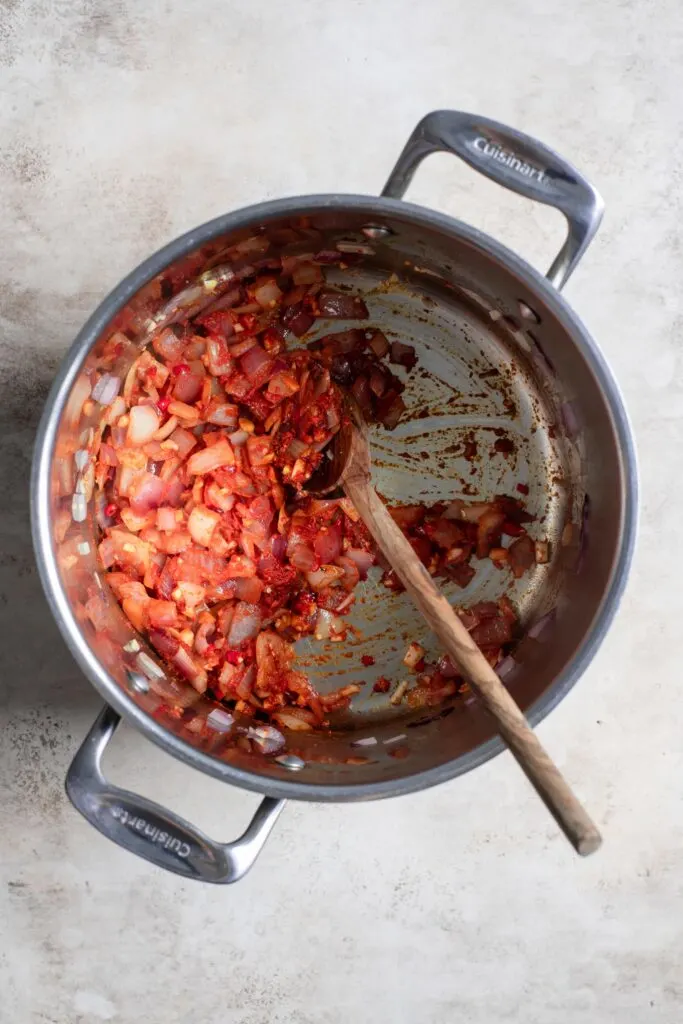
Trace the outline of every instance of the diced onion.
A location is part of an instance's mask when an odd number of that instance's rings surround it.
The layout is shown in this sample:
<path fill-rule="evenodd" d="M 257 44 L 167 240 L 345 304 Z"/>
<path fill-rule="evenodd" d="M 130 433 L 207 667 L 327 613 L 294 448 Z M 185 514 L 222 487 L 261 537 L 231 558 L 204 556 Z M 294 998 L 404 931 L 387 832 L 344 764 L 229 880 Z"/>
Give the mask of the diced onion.
<path fill-rule="evenodd" d="M 296 438 L 291 441 L 287 451 L 292 458 L 297 458 L 304 454 L 308 450 L 308 446 L 303 442 Z"/>
<path fill-rule="evenodd" d="M 247 737 L 257 746 L 261 753 L 266 754 L 271 754 L 280 751 L 285 745 L 285 737 L 276 729 L 272 726 L 264 725 L 260 725 L 256 727 L 250 727 L 247 731 Z"/>
<path fill-rule="evenodd" d="M 504 679 L 514 671 L 516 664 L 515 660 L 510 656 L 508 655 L 500 661 L 496 667 L 496 672 L 500 679 Z"/>
<path fill-rule="evenodd" d="M 221 467 L 234 465 L 235 457 L 232 447 L 226 439 L 219 442 L 192 455 L 189 459 L 187 465 L 188 472 L 193 475 L 203 475 Z"/>
<path fill-rule="evenodd" d="M 120 377 L 106 373 L 102 375 L 93 388 L 92 393 L 92 398 L 103 406 L 107 406 L 111 404 L 118 395 L 122 382 Z"/>
<path fill-rule="evenodd" d="M 127 443 L 136 446 L 142 445 L 151 440 L 160 425 L 160 416 L 154 407 L 149 405 L 139 405 L 131 408 L 129 415 L 129 424 L 127 434 Z"/>
<path fill-rule="evenodd" d="M 231 647 L 236 647 L 248 640 L 254 639 L 258 634 L 261 628 L 262 616 L 260 609 L 256 605 L 240 602 L 235 609 L 229 632 L 228 641 Z"/>
<path fill-rule="evenodd" d="M 72 501 L 72 518 L 74 522 L 83 522 L 87 516 L 87 501 L 84 494 L 77 492 L 73 494 Z"/>
<path fill-rule="evenodd" d="M 322 271 L 318 265 L 310 262 L 300 262 L 292 268 L 292 278 L 295 285 L 306 285 L 315 283 L 323 279 Z M 283 262 L 283 271 L 284 269 L 284 260 Z"/>
<path fill-rule="evenodd" d="M 131 507 L 136 514 L 143 514 L 151 509 L 156 508 L 163 503 L 166 492 L 166 486 L 164 481 L 152 473 L 143 472 L 133 480 L 128 490 Z"/>
<path fill-rule="evenodd" d="M 487 513 L 493 510 L 494 506 L 490 503 L 480 503 L 468 505 L 464 505 L 460 502 L 458 517 L 468 522 L 477 522 Z"/>
<path fill-rule="evenodd" d="M 425 650 L 421 645 L 413 641 L 410 644 L 403 659 L 404 664 L 411 669 L 415 669 L 418 663 L 424 658 Z"/>
<path fill-rule="evenodd" d="M 325 609 L 319 609 L 317 613 L 315 632 L 315 638 L 319 640 L 324 640 L 331 639 L 344 633 L 346 628 L 342 620 L 338 618 L 335 614 Z"/>
<path fill-rule="evenodd" d="M 187 524 L 188 531 L 194 542 L 208 548 L 210 545 L 213 534 L 221 518 L 219 514 L 203 506 L 197 506 L 191 512 Z"/>
<path fill-rule="evenodd" d="M 359 572 L 361 579 L 366 579 L 369 568 L 374 564 L 375 558 L 372 553 L 359 548 L 348 548 L 345 553 L 348 558 L 355 562 Z"/>
<path fill-rule="evenodd" d="M 311 731 L 316 723 L 314 716 L 303 708 L 290 707 L 286 709 L 278 711 L 273 714 L 273 718 L 284 728 L 294 731 Z"/>
<path fill-rule="evenodd" d="M 230 442 L 234 448 L 245 444 L 248 439 L 250 434 L 243 430 L 239 430 L 229 435 Z"/>
<path fill-rule="evenodd" d="M 273 361 L 266 351 L 259 345 L 255 344 L 241 357 L 240 364 L 244 373 L 253 381 L 262 374 L 267 366 L 273 362 Z"/>
<path fill-rule="evenodd" d="M 261 307 L 266 308 L 271 307 L 276 304 L 283 294 L 274 279 L 270 278 L 258 284 L 254 291 L 254 297 Z"/>
<path fill-rule="evenodd" d="M 397 686 L 389 698 L 392 705 L 398 705 L 402 702 L 410 683 L 406 680 L 402 680 Z"/>
<path fill-rule="evenodd" d="M 146 676 L 153 680 L 159 680 L 164 679 L 166 675 L 163 669 L 144 651 L 140 651 L 136 659 L 137 664 Z"/>
<path fill-rule="evenodd" d="M 232 728 L 235 721 L 234 716 L 219 708 L 214 708 L 209 714 L 206 719 L 207 725 L 212 729 L 218 732 L 223 733 L 229 732 Z"/>
<path fill-rule="evenodd" d="M 391 350 L 390 359 L 392 363 L 398 364 L 410 369 L 415 365 L 417 359 L 414 346 L 404 344 L 399 341 L 395 341 L 391 343 Z"/>
<path fill-rule="evenodd" d="M 552 611 L 541 616 L 528 630 L 527 635 L 532 638 L 538 639 L 552 623 L 555 617 L 555 612 Z"/>
<path fill-rule="evenodd" d="M 288 552 L 288 557 L 291 564 L 301 571 L 306 572 L 311 571 L 317 563 L 317 559 L 313 550 L 306 544 L 300 543 L 293 546 Z"/>
<path fill-rule="evenodd" d="M 313 590 L 322 590 L 328 587 L 340 579 L 344 574 L 343 569 L 337 566 L 329 565 L 322 565 L 319 569 L 307 573 L 306 577 L 309 584 Z"/>
<path fill-rule="evenodd" d="M 214 399 L 210 404 L 206 414 L 206 419 L 209 423 L 230 428 L 236 426 L 238 415 L 238 410 L 237 406 Z"/>

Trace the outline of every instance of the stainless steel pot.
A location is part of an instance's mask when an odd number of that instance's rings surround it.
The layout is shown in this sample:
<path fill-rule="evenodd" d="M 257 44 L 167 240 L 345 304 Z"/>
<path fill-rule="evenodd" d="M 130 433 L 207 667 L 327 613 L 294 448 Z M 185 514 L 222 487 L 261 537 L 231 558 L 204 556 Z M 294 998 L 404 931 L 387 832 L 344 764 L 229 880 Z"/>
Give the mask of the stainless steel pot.
<path fill-rule="evenodd" d="M 369 585 L 354 614 L 365 639 L 354 650 L 301 645 L 300 657 L 321 688 L 363 676 L 367 695 L 337 721 L 331 735 L 293 734 L 289 753 L 273 760 L 229 746 L 220 730 L 191 731 L 210 713 L 212 704 L 169 676 L 119 610 L 96 563 L 97 532 L 87 447 L 103 411 L 90 395 L 89 371 L 122 368 L 111 334 L 123 326 L 143 346 L 154 331 L 207 305 L 245 262 L 287 252 L 332 249 L 363 255 L 344 277 L 366 295 L 372 322 L 417 346 L 422 370 L 408 394 L 414 418 L 373 438 L 380 491 L 397 500 L 433 500 L 463 495 L 486 498 L 526 482 L 540 537 L 549 539 L 553 558 L 511 589 L 527 633 L 506 666 L 508 683 L 534 723 L 560 701 L 591 660 L 614 614 L 630 564 L 636 524 L 636 469 L 633 441 L 619 392 L 598 347 L 559 293 L 598 228 L 603 207 L 598 194 L 574 167 L 535 140 L 487 119 L 444 110 L 425 116 L 410 138 L 381 196 L 325 195 L 278 200 L 219 217 L 172 242 L 133 271 L 105 300 L 79 333 L 51 390 L 37 439 L 32 482 L 33 533 L 38 564 L 52 611 L 80 667 L 108 702 L 68 770 L 67 791 L 74 804 L 96 828 L 122 846 L 177 874 L 214 882 L 234 882 L 251 866 L 287 799 L 346 801 L 391 796 L 425 788 L 470 770 L 500 751 L 501 744 L 479 706 L 463 702 L 425 714 L 394 705 L 372 693 L 371 678 L 360 665 L 360 652 L 372 652 L 380 671 L 398 676 L 406 638 L 430 642 L 405 597 Z M 529 198 L 558 208 L 568 220 L 568 236 L 546 278 L 490 237 L 450 217 L 400 201 L 420 160 L 437 149 L 453 153 L 493 180 Z M 122 714 L 159 746 L 201 771 L 265 796 L 247 832 L 234 843 L 216 843 L 163 807 L 107 783 L 100 769 L 101 757 Z M 466 590 L 449 592 L 462 605 L 500 595 L 504 576 L 486 563 Z M 505 431 L 513 449 L 500 454 L 491 440 Z M 181 712 L 192 702 L 194 727 Z"/>

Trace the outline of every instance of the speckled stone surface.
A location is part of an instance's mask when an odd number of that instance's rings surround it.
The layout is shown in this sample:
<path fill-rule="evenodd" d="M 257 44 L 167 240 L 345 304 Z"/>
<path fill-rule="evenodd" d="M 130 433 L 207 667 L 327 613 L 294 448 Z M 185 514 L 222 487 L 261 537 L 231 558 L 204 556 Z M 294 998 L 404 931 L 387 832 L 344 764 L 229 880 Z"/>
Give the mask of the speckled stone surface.
<path fill-rule="evenodd" d="M 0 7 L 0 302 L 1 453 L 0 1022 L 4 1024 L 150 1021 L 162 1024 L 397 1024 L 510 1021 L 522 1024 L 677 1024 L 683 1013 L 683 692 L 680 685 L 681 564 L 677 556 L 683 450 L 681 183 L 683 116 L 680 100 L 683 22 L 676 2 L 493 0 L 488 5 L 449 0 L 344 0 L 157 2 L 149 0 L 6 0 Z M 62 794 L 65 770 L 100 702 L 67 653 L 49 617 L 33 564 L 27 506 L 30 448 L 41 405 L 59 360 L 89 311 L 134 264 L 176 234 L 227 209 L 283 194 L 331 191 L 377 192 L 415 121 L 430 109 L 446 106 L 472 110 L 507 122 L 560 149 L 592 177 L 607 201 L 605 224 L 566 292 L 605 351 L 624 391 L 637 435 L 642 473 L 642 526 L 632 581 L 609 639 L 579 685 L 539 729 L 543 739 L 605 830 L 604 850 L 586 862 L 575 859 L 507 755 L 437 790 L 380 804 L 288 807 L 254 872 L 235 888 L 219 889 L 184 883 L 115 848 L 79 819 Z M 561 234 L 560 216 L 505 193 L 441 155 L 420 170 L 410 197 L 474 222 L 541 265 L 549 263 Z M 169 804 L 218 838 L 237 835 L 256 803 L 254 797 L 198 776 L 123 727 L 106 759 L 111 776 Z"/>

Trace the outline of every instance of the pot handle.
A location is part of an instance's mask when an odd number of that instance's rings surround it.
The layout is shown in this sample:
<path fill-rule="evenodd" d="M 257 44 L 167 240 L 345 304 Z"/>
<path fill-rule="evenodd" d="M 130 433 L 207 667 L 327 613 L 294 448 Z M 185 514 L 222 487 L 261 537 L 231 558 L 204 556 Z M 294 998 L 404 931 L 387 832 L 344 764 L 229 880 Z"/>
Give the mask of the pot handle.
<path fill-rule="evenodd" d="M 551 149 L 529 136 L 489 119 L 458 111 L 441 110 L 427 114 L 414 129 L 383 190 L 382 196 L 398 199 L 402 198 L 418 166 L 425 157 L 434 152 L 443 151 L 452 153 L 495 182 L 527 198 L 552 206 L 563 213 L 568 223 L 568 233 L 564 244 L 547 273 L 547 279 L 559 290 L 564 286 L 598 229 L 604 210 L 603 200 L 594 187 L 568 162 Z"/>
<path fill-rule="evenodd" d="M 73 760 L 66 777 L 66 791 L 75 808 L 101 833 L 122 847 L 164 869 L 189 878 L 214 883 L 231 883 L 239 880 L 253 865 L 286 802 L 264 797 L 244 834 L 233 843 L 217 843 L 183 819 L 152 801 L 111 784 L 104 777 L 101 770 L 102 756 L 120 721 L 119 714 L 106 704 Z"/>

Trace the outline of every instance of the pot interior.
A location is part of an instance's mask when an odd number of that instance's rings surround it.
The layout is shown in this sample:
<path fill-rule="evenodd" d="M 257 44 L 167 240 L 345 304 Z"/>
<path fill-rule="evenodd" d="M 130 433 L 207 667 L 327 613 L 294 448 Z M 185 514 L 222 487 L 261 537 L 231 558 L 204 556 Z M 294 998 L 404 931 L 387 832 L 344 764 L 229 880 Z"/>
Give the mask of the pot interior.
<path fill-rule="evenodd" d="M 473 232 L 460 232 L 456 223 L 398 203 L 348 201 L 346 207 L 304 201 L 283 214 L 279 203 L 247 226 L 226 231 L 221 221 L 200 230 L 201 244 L 176 243 L 174 256 L 139 274 L 133 295 L 121 288 L 109 299 L 107 326 L 86 329 L 74 350 L 82 362 L 70 389 L 57 395 L 59 421 L 50 472 L 51 522 L 55 559 L 77 632 L 126 698 L 189 747 L 213 758 L 217 775 L 237 768 L 246 784 L 265 790 L 271 781 L 306 783 L 324 799 L 387 791 L 401 779 L 409 789 L 429 770 L 433 781 L 465 771 L 490 753 L 491 725 L 476 701 L 459 696 L 443 706 L 415 711 L 372 690 L 380 674 L 395 681 L 408 677 L 402 658 L 411 639 L 436 654 L 435 642 L 407 597 L 380 586 L 377 568 L 361 586 L 349 620 L 355 630 L 344 644 L 307 640 L 296 645 L 301 667 L 323 693 L 351 681 L 364 683 L 349 710 L 333 716 L 330 734 L 289 733 L 287 750 L 305 762 L 296 775 L 283 763 L 240 748 L 205 722 L 215 704 L 169 674 L 120 611 L 97 564 L 97 527 L 84 455 L 104 410 L 90 397 L 92 370 L 121 374 L 157 329 L 187 317 L 212 302 L 244 263 L 280 255 L 340 248 L 358 262 L 327 272 L 328 281 L 362 292 L 371 314 L 367 325 L 414 346 L 420 361 L 404 396 L 409 413 L 393 432 L 375 428 L 371 434 L 377 489 L 392 502 L 478 501 L 504 494 L 520 496 L 517 485 L 527 485 L 526 507 L 536 517 L 528 529 L 534 539 L 549 541 L 551 558 L 518 580 L 484 560 L 467 588 L 441 582 L 451 602 L 465 606 L 510 595 L 524 630 L 506 667 L 505 679 L 521 706 L 540 718 L 574 680 L 607 596 L 623 543 L 625 492 L 623 460 L 609 402 L 578 328 L 571 334 L 523 264 L 500 260 Z M 319 321 L 303 342 L 354 323 Z M 121 330 L 132 341 L 127 351 L 113 351 L 107 340 Z M 371 668 L 360 661 L 367 653 L 376 659 Z"/>

